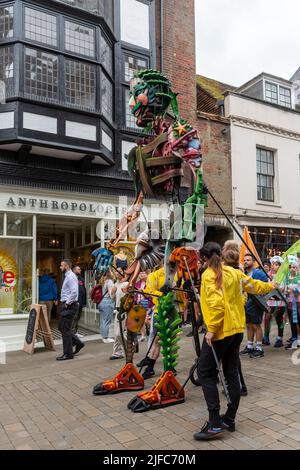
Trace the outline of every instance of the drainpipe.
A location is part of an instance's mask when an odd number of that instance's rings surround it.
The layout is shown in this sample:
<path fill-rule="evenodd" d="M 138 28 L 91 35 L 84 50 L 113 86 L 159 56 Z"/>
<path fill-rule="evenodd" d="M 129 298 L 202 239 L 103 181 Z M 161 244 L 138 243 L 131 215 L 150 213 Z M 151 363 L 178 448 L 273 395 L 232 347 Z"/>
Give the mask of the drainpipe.
<path fill-rule="evenodd" d="M 164 0 L 160 0 L 160 66 L 161 72 L 163 72 L 164 66 Z"/>

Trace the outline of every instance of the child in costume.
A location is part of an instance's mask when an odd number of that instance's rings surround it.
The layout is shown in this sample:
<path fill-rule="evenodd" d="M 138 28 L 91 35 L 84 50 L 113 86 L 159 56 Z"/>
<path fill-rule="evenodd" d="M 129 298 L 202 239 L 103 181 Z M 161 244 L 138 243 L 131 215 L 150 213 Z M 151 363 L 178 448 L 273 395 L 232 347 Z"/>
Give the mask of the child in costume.
<path fill-rule="evenodd" d="M 276 319 L 278 330 L 278 334 L 275 341 L 274 347 L 279 348 L 283 346 L 284 323 L 285 307 L 285 302 L 281 299 L 272 298 L 267 302 L 270 309 L 265 315 L 264 335 L 263 342 L 264 345 L 270 345 L 270 341 L 269 334 L 270 336 L 271 325 L 273 317 Z M 275 256 L 270 260 L 271 264 L 271 270 L 269 273 L 270 278 L 273 280 L 284 261 L 282 257 L 278 256 Z"/>
<path fill-rule="evenodd" d="M 287 275 L 286 282 L 285 292 L 288 298 L 288 312 L 292 335 L 285 349 L 287 350 L 292 349 L 297 349 L 298 345 L 298 326 L 300 326 L 300 280 L 299 265 L 297 257 L 291 255 L 288 256 L 289 266 L 289 271 Z"/>

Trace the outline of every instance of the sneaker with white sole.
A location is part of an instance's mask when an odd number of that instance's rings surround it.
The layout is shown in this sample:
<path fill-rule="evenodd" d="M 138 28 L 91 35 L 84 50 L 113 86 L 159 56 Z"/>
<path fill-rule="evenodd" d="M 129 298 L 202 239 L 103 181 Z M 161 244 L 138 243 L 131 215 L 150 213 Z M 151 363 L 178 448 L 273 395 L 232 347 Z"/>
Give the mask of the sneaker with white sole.
<path fill-rule="evenodd" d="M 113 343 L 114 343 L 114 339 L 112 338 L 103 338 L 102 340 L 104 344 Z"/>

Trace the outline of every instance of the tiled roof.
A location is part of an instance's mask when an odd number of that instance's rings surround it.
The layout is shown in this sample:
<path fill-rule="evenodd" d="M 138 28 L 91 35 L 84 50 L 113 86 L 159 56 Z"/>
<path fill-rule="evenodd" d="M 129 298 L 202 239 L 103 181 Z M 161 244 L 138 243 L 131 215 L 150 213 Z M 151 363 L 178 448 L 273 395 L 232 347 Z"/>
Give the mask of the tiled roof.
<path fill-rule="evenodd" d="M 199 75 L 196 76 L 197 86 L 197 105 L 198 111 L 215 114 L 220 114 L 219 108 L 217 105 L 217 101 L 223 100 L 225 91 L 230 90 L 234 90 L 237 88 L 230 85 Z"/>

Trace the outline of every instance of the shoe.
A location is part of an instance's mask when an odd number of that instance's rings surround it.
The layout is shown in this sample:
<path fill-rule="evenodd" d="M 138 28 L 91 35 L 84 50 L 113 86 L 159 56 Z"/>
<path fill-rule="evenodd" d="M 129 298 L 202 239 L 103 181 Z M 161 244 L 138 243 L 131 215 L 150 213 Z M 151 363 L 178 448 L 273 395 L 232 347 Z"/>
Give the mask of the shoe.
<path fill-rule="evenodd" d="M 222 427 L 226 429 L 227 431 L 231 432 L 235 432 L 235 422 L 230 419 L 224 415 L 221 415 L 222 425 Z"/>
<path fill-rule="evenodd" d="M 262 341 L 263 345 L 268 346 L 270 345 L 270 341 L 268 336 L 264 336 Z"/>
<path fill-rule="evenodd" d="M 141 336 L 139 339 L 139 342 L 145 342 L 147 338 L 145 336 Z"/>
<path fill-rule="evenodd" d="M 251 349 L 246 346 L 244 349 L 245 350 L 240 351 L 240 355 L 250 355 L 253 351 L 253 349 Z"/>
<path fill-rule="evenodd" d="M 276 339 L 274 346 L 276 348 L 278 348 L 283 347 L 283 343 L 282 339 L 278 339 L 280 338 Z"/>
<path fill-rule="evenodd" d="M 74 358 L 73 354 L 72 356 L 67 355 L 63 355 L 61 356 L 56 358 L 57 361 L 61 361 L 70 360 Z"/>
<path fill-rule="evenodd" d="M 114 339 L 110 338 L 103 338 L 103 340 L 102 340 L 104 344 L 114 343 Z"/>
<path fill-rule="evenodd" d="M 78 354 L 82 348 L 83 349 L 85 346 L 85 344 L 83 343 L 76 345 L 74 353 L 74 355 Z"/>
<path fill-rule="evenodd" d="M 299 347 L 297 338 L 296 340 L 294 340 L 290 342 L 285 346 L 285 350 L 297 350 Z"/>
<path fill-rule="evenodd" d="M 145 380 L 152 378 L 154 375 L 155 377 L 155 371 L 147 368 L 142 375 L 142 376 L 144 379 Z"/>
<path fill-rule="evenodd" d="M 206 441 L 217 438 L 221 436 L 222 436 L 226 429 L 221 422 L 217 428 L 216 426 L 212 426 L 208 421 L 199 432 L 194 434 L 194 439 L 198 441 Z"/>
<path fill-rule="evenodd" d="M 246 387 L 242 387 L 241 389 L 240 396 L 243 397 L 248 395 L 248 392 Z"/>
<path fill-rule="evenodd" d="M 250 359 L 251 358 L 255 358 L 264 357 L 264 352 L 263 350 L 259 350 L 255 349 L 254 351 L 249 354 Z"/>
<path fill-rule="evenodd" d="M 112 355 L 110 358 L 110 360 L 117 360 L 122 359 L 125 357 L 123 356 L 116 356 Z"/>

